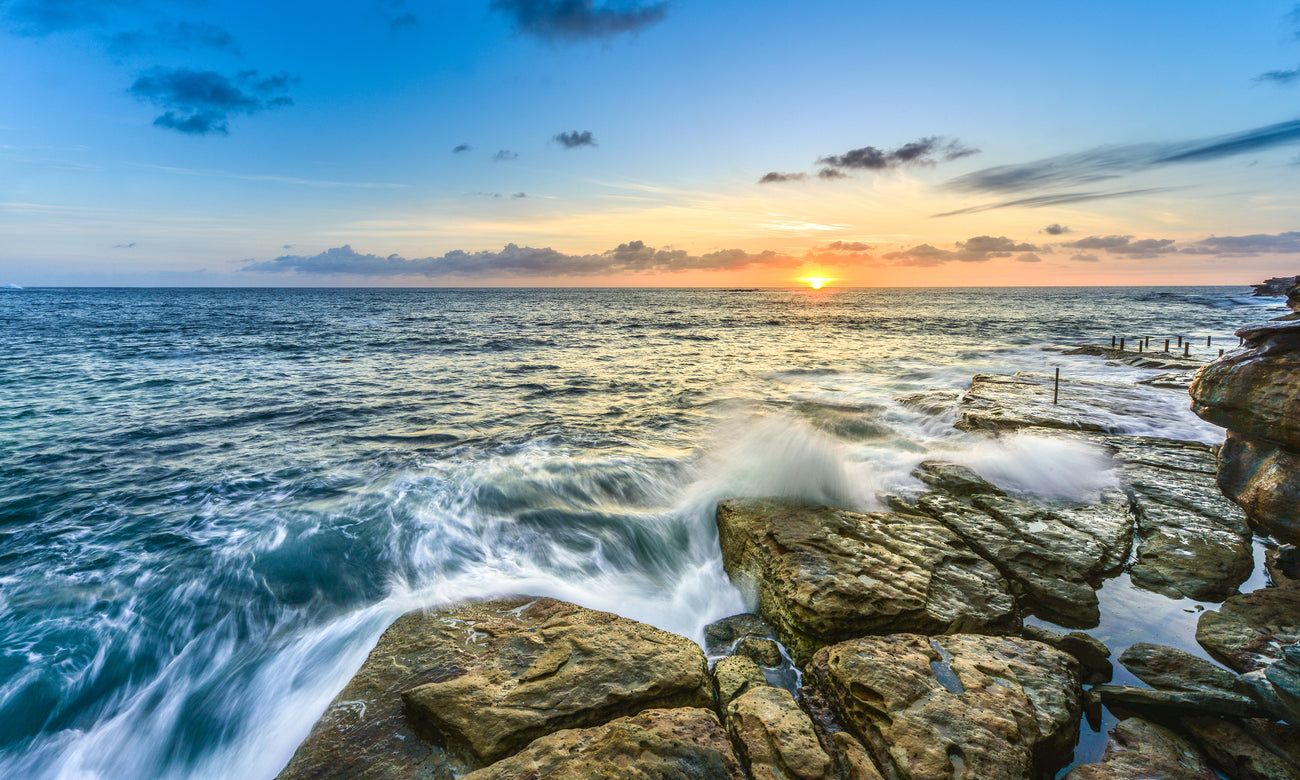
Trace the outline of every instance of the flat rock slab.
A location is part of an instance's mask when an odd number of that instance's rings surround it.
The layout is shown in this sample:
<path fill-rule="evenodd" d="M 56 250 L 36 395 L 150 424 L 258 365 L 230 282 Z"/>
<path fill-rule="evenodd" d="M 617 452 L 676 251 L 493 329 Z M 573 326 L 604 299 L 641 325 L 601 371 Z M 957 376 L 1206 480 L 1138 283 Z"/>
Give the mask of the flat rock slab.
<path fill-rule="evenodd" d="M 704 654 L 694 642 L 633 621 L 546 598 L 520 598 L 469 604 L 442 611 L 415 611 L 402 616 L 385 632 L 363 666 L 335 700 L 279 777 L 283 780 L 306 778 L 448 778 L 452 761 L 443 748 L 448 747 L 471 768 L 513 752 L 540 735 L 567 727 L 597 724 L 647 708 L 666 706 L 712 706 L 713 699 Z"/>
<path fill-rule="evenodd" d="M 1218 611 L 1203 613 L 1198 621 L 1196 639 L 1212 657 L 1239 673 L 1265 668 L 1282 658 L 1282 646 L 1300 641 L 1300 581 L 1289 580 L 1280 585 L 1234 596 L 1226 600 Z"/>
<path fill-rule="evenodd" d="M 440 678 L 402 693 L 410 719 L 443 735 L 453 749 L 465 749 L 481 763 L 490 763 L 519 750 L 534 739 L 560 729 L 592 726 L 648 708 L 712 706 L 711 684 L 703 651 L 690 640 L 622 617 L 548 599 L 530 602 L 498 602 L 494 609 L 446 618 L 466 621 L 466 630 Z"/>
<path fill-rule="evenodd" d="M 1203 714 L 1234 717 L 1259 717 L 1267 714 L 1266 710 L 1250 696 L 1220 691 L 1174 691 L 1115 685 L 1098 685 L 1091 690 L 1103 703 L 1112 708 L 1119 706 L 1162 718 L 1177 714 Z"/>
<path fill-rule="evenodd" d="M 1159 405 L 1150 402 L 1158 395 L 1167 397 L 1167 390 L 1133 385 L 1063 378 L 1060 382 L 1058 403 L 1054 403 L 1054 377 L 1044 374 L 1022 372 L 1012 375 L 976 375 L 958 407 L 957 428 L 972 431 L 1002 432 L 1032 427 L 1116 433 L 1131 425 L 1149 426 L 1164 421 L 1179 422 L 1172 414 L 1159 411 Z"/>
<path fill-rule="evenodd" d="M 565 730 L 537 739 L 517 754 L 464 776 L 462 780 L 686 780 L 744 780 L 745 776 L 717 716 L 712 711 L 695 708 L 649 710 L 595 727 Z"/>
<path fill-rule="evenodd" d="M 1300 780 L 1300 765 L 1295 764 L 1285 752 L 1276 752 L 1239 721 L 1208 717 L 1188 717 L 1179 722 L 1183 730 L 1189 733 L 1214 764 L 1228 777 L 1243 780 Z"/>
<path fill-rule="evenodd" d="M 1120 663 L 1140 680 L 1157 689 L 1179 691 L 1221 692 L 1237 694 L 1248 694 L 1248 690 L 1240 681 L 1238 676 L 1208 661 L 1176 648 L 1148 643 L 1137 643 L 1126 649 L 1119 658 Z"/>
<path fill-rule="evenodd" d="M 1165 727 L 1137 718 L 1130 718 L 1120 722 L 1110 733 L 1103 760 L 1098 763 L 1076 766 L 1063 780 L 1132 780 L 1136 778 L 1149 778 L 1163 780 L 1218 780 L 1218 776 L 1210 767 L 1204 755 L 1191 742 Z"/>
<path fill-rule="evenodd" d="M 1201 357 L 1182 356 L 1182 347 L 1177 347 L 1176 353 L 1174 343 L 1170 343 L 1170 351 L 1164 351 L 1164 340 L 1157 344 L 1154 339 L 1151 344 L 1155 349 L 1131 350 L 1122 350 L 1101 345 L 1086 345 L 1063 351 L 1064 355 L 1086 355 L 1106 358 L 1112 364 L 1123 364 L 1141 368 L 1195 370 L 1206 363 Z"/>
<path fill-rule="evenodd" d="M 1040 643 L 1019 638 L 960 635 L 928 637 L 911 633 L 846 641 L 818 651 L 807 672 L 842 724 L 872 750 L 887 776 L 902 778 L 1035 778 L 1067 761 L 1075 741 L 1081 704 L 1078 664 L 1071 656 Z"/>
<path fill-rule="evenodd" d="M 1105 572 L 1117 573 L 1127 557 L 1133 534 L 1133 521 L 1127 498 L 1117 491 L 1107 491 L 1097 505 L 1048 508 L 1007 495 L 989 485 L 993 492 L 983 492 L 976 474 L 962 478 L 958 465 L 925 463 L 913 474 L 930 485 L 945 488 L 947 492 L 930 492 L 917 498 L 916 508 L 939 521 L 990 562 L 1008 579 L 1024 607 L 1040 616 L 1066 626 L 1088 628 L 1098 625 L 1100 617 L 1098 601 L 1093 585 Z"/>
<path fill-rule="evenodd" d="M 775 627 L 782 643 L 803 663 L 820 647 L 849 637 L 904 631 L 947 633 L 960 631 L 996 633 L 1017 631 L 1020 623 L 1008 585 L 995 568 L 939 522 L 925 516 L 887 512 L 863 514 L 778 500 L 740 499 L 720 502 L 716 513 L 724 567 L 739 588 L 757 590 L 758 612 Z"/>

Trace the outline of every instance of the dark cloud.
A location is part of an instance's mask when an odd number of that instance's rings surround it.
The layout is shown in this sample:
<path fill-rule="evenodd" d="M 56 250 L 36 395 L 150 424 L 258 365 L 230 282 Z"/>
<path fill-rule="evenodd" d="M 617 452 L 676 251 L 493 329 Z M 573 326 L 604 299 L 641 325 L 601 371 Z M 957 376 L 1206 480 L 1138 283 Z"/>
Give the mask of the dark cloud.
<path fill-rule="evenodd" d="M 1053 223 L 1045 227 L 1041 232 L 1051 235 L 1063 235 L 1071 232 L 1070 228 L 1057 223 Z"/>
<path fill-rule="evenodd" d="M 492 0 L 490 8 L 511 17 L 519 31 L 546 40 L 572 42 L 587 39 L 613 37 L 623 33 L 635 32 L 663 20 L 666 16 L 668 4 L 664 2 L 649 3 L 627 0 L 597 4 L 592 0 Z"/>
<path fill-rule="evenodd" d="M 956 243 L 957 250 L 944 250 L 925 243 L 906 250 L 884 254 L 883 259 L 895 261 L 895 265 L 929 267 L 951 262 L 985 262 L 992 259 L 1011 257 L 1016 253 L 1029 253 L 1041 251 L 1039 247 L 1031 244 L 1018 242 L 1006 237 L 994 237 L 985 235 L 970 238 L 966 241 Z"/>
<path fill-rule="evenodd" d="M 761 184 L 772 183 L 778 183 L 792 181 L 801 181 L 807 178 L 805 173 L 785 173 L 773 171 L 766 174 L 757 182 Z"/>
<path fill-rule="evenodd" d="M 1300 142 L 1300 120 L 1292 120 L 1227 135 L 1182 142 L 1152 143 L 1105 147 L 1085 152 L 1046 158 L 1023 164 L 991 167 L 952 179 L 946 186 L 955 191 L 993 193 L 1015 193 L 1059 186 L 1070 186 L 1114 179 L 1124 175 L 1173 164 L 1209 161 Z"/>
<path fill-rule="evenodd" d="M 125 56 L 161 50 L 176 50 L 185 51 L 202 48 L 238 53 L 234 37 L 223 28 L 203 22 L 196 23 L 180 22 L 158 22 L 149 31 L 141 30 L 120 32 L 108 38 L 108 48 L 110 53 L 117 56 Z"/>
<path fill-rule="evenodd" d="M 1037 253 L 1028 252 L 1017 256 L 1013 259 L 1018 262 L 1031 263 L 1038 263 L 1042 261 L 1041 257 Z"/>
<path fill-rule="evenodd" d="M 1213 236 L 1196 242 L 1180 251 L 1189 254 L 1204 254 L 1224 256 L 1250 256 L 1262 254 L 1285 253 L 1300 253 L 1300 232 L 1293 231 L 1275 234 L 1254 234 L 1242 236 Z"/>
<path fill-rule="evenodd" d="M 931 215 L 936 218 L 1014 207 L 1025 207 L 1034 208 L 1132 196 L 1142 194 L 1167 192 L 1171 188 L 1145 188 L 1107 192 L 1070 192 L 1027 197 L 969 207 Z"/>
<path fill-rule="evenodd" d="M 454 154 L 458 154 L 466 152 L 471 150 L 472 148 L 469 144 L 465 143 L 461 143 L 453 148 L 451 151 Z"/>
<path fill-rule="evenodd" d="M 260 78 L 255 71 L 243 71 L 232 79 L 211 71 L 195 71 L 183 68 L 171 69 L 157 68 L 136 80 L 129 91 L 138 98 L 149 101 L 166 110 L 153 123 L 158 126 L 190 134 L 229 134 L 228 120 L 231 115 L 256 113 L 293 104 L 289 97 L 277 94 L 296 81 L 294 77 L 285 74 Z"/>
<path fill-rule="evenodd" d="M 137 5 L 133 0 L 17 0 L 8 4 L 3 12 L 15 33 L 30 36 L 41 36 L 104 24 L 116 10 Z"/>
<path fill-rule="evenodd" d="M 1110 235 L 1112 236 L 1093 236 L 1061 244 L 1064 248 L 1083 250 L 1102 251 L 1111 254 L 1134 258 L 1149 258 L 1178 251 L 1172 239 L 1145 239 L 1134 241 L 1132 236 Z"/>
<path fill-rule="evenodd" d="M 1271 82 L 1284 85 L 1297 81 L 1300 77 L 1300 67 L 1288 70 L 1273 70 L 1264 73 L 1254 79 L 1257 81 L 1266 82 Z"/>
<path fill-rule="evenodd" d="M 391 29 L 395 31 L 412 28 L 419 25 L 419 18 L 409 9 L 406 0 L 377 0 L 376 6 L 380 15 L 388 24 Z"/>
<path fill-rule="evenodd" d="M 836 168 L 828 167 L 824 167 L 818 171 L 818 178 L 829 180 L 836 179 L 845 178 L 849 175 Z"/>
<path fill-rule="evenodd" d="M 911 165 L 931 166 L 943 161 L 949 161 L 976 154 L 980 151 L 969 147 L 954 139 L 950 140 L 937 136 L 930 136 L 908 143 L 889 151 L 885 151 L 873 146 L 867 146 L 838 155 L 831 155 L 819 159 L 817 163 L 833 169 L 862 170 L 878 171 Z"/>
<path fill-rule="evenodd" d="M 581 255 L 564 253 L 548 248 L 521 247 L 510 243 L 499 251 L 467 252 L 457 250 L 435 257 L 408 259 L 396 255 L 382 256 L 358 253 L 347 245 L 331 249 L 313 256 L 287 255 L 267 261 L 251 262 L 242 270 L 261 273 L 293 273 L 317 275 L 392 276 L 423 276 L 427 277 L 508 275 L 545 277 L 598 275 L 634 272 L 670 272 L 690 270 L 732 270 L 755 267 L 794 267 L 802 261 L 791 256 L 770 251 L 751 253 L 736 248 L 693 256 L 683 250 L 657 249 L 633 240 L 603 253 Z"/>
<path fill-rule="evenodd" d="M 823 251 L 847 251 L 854 252 L 869 251 L 875 248 L 871 245 L 860 242 L 854 242 L 836 241 L 822 247 Z"/>
<path fill-rule="evenodd" d="M 495 161 L 500 162 L 513 160 L 518 158 L 518 154 L 512 151 L 503 149 L 498 151 L 492 158 Z"/>
<path fill-rule="evenodd" d="M 584 131 L 580 132 L 575 130 L 570 132 L 562 132 L 554 136 L 553 140 L 557 141 L 564 147 L 569 149 L 587 146 L 597 146 L 591 131 Z"/>
<path fill-rule="evenodd" d="M 527 193 L 523 192 L 517 192 L 513 193 L 511 197 L 515 199 L 519 199 L 528 198 Z"/>

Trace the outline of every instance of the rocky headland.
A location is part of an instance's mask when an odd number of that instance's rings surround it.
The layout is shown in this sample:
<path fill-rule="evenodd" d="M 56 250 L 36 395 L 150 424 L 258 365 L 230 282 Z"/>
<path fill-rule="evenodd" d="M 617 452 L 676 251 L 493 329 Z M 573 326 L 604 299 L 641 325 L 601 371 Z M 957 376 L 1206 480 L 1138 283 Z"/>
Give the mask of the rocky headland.
<path fill-rule="evenodd" d="M 1141 385 L 1063 380 L 1039 374 L 979 375 L 967 391 L 938 390 L 897 399 L 922 414 L 955 415 L 957 428 L 990 436 L 1025 433 L 1087 442 L 1111 455 L 1119 482 L 1085 502 L 1045 501 L 1014 494 L 965 466 L 930 460 L 915 468 L 916 488 L 878 497 L 885 510 L 865 513 L 770 498 L 738 498 L 718 503 L 716 521 L 723 566 L 742 592 L 753 594 L 755 614 L 732 616 L 707 628 L 705 646 L 625 618 L 546 598 L 520 597 L 409 613 L 393 624 L 281 773 L 280 778 L 791 778 L 810 779 L 1052 778 L 1071 763 L 1078 733 L 1105 708 L 1118 717 L 1100 762 L 1073 766 L 1067 780 L 1110 778 L 1300 778 L 1300 566 L 1290 542 L 1300 541 L 1300 375 L 1300 323 L 1243 328 L 1244 347 L 1200 368 L 1190 388 L 1197 413 L 1229 430 L 1218 450 L 1196 442 L 1118 434 L 1146 393 L 1170 393 L 1187 382 Z M 1102 619 L 1097 589 L 1124 575 L 1138 589 L 1212 606 L 1200 613 L 1195 639 L 1214 662 L 1176 648 L 1138 641 L 1117 657 L 1090 632 Z M 1255 540 L 1268 547 L 1266 587 L 1240 592 L 1252 577 Z M 1112 360 L 1164 360 L 1092 346 L 1092 354 Z M 1191 372 L 1198 364 L 1169 355 L 1168 371 Z M 1132 684 L 1111 684 L 1117 661 Z"/>

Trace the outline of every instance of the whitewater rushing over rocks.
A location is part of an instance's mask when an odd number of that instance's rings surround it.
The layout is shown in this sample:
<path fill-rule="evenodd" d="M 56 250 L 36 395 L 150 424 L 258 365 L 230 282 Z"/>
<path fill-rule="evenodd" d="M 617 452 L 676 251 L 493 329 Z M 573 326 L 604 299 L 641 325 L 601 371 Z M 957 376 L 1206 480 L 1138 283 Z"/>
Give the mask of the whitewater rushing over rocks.
<path fill-rule="evenodd" d="M 714 513 L 722 499 L 778 497 L 860 513 L 885 511 L 892 495 L 914 500 L 923 485 L 912 473 L 924 460 L 966 466 L 1013 497 L 1037 501 L 1088 501 L 1113 491 L 1143 465 L 1104 441 L 1033 434 L 990 437 L 958 429 L 955 396 L 899 401 L 938 388 L 969 390 L 973 376 L 1060 372 L 1097 397 L 1122 397 L 1126 412 L 1098 420 L 1102 432 L 1216 443 L 1223 433 L 1189 413 L 1186 390 L 1144 383 L 1162 372 L 1061 351 L 1070 344 L 1108 343 L 1111 335 L 1189 336 L 1231 347 L 1235 326 L 1284 312 L 1279 302 L 1250 298 L 1248 288 L 1065 290 L 431 291 L 24 290 L 2 299 L 13 379 L 0 386 L 6 438 L 0 445 L 0 775 L 16 777 L 275 777 L 393 620 L 412 610 L 527 593 L 607 612 L 704 643 L 707 624 L 756 608 L 760 594 L 736 588 L 724 565 Z M 1128 572 L 1107 580 L 1097 593 L 1098 637 L 1115 652 L 1147 639 L 1204 657 L 1195 640 L 1196 614 L 1224 594 L 1135 587 Z M 1243 593 L 1265 577 L 1246 539 Z M 827 657 L 818 672 L 827 680 L 856 673 Z M 1008 566 L 1009 594 L 1035 584 Z M 1096 760 L 1100 741 L 1076 749 L 1075 761 Z M 910 645 L 871 652 L 928 654 Z M 978 642 L 945 648 L 959 658 Z M 703 721 L 673 725 L 713 733 Z M 1170 574 L 1138 568 L 1152 583 Z"/>

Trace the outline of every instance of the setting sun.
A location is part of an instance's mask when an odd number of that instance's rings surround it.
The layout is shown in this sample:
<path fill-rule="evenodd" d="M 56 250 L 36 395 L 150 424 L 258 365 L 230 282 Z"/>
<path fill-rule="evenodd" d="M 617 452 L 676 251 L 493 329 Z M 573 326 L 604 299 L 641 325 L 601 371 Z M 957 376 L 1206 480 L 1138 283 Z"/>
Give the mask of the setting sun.
<path fill-rule="evenodd" d="M 800 280 L 809 284 L 814 289 L 820 289 L 827 283 L 833 281 L 833 278 L 821 277 L 807 277 Z"/>

